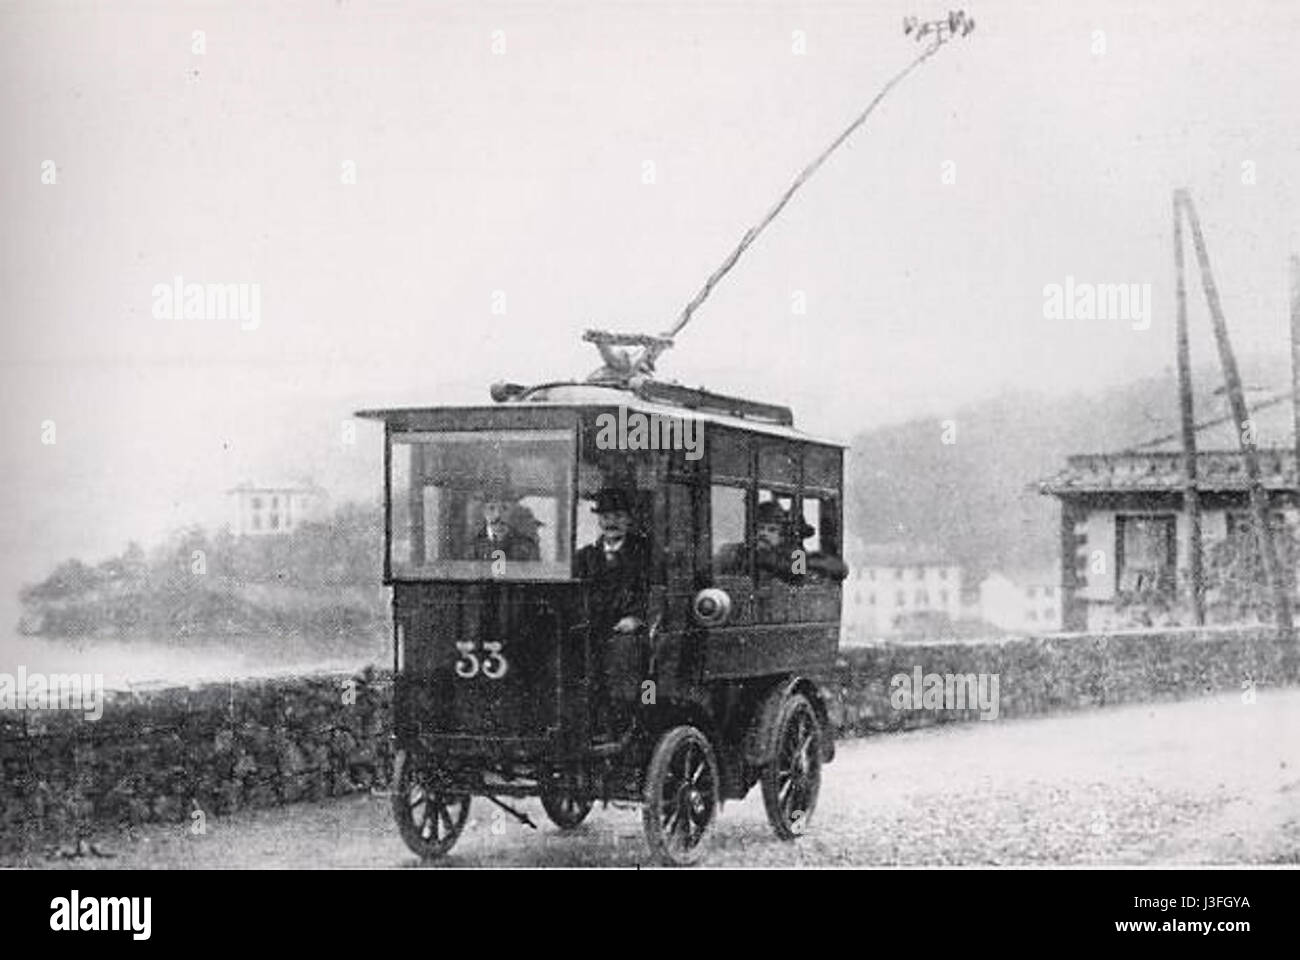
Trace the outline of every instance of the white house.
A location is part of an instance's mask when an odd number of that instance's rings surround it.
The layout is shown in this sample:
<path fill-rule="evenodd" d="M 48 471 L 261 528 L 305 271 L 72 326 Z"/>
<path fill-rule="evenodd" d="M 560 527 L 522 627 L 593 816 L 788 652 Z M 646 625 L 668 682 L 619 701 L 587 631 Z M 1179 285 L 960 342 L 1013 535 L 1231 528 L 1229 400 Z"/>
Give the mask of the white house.
<path fill-rule="evenodd" d="M 886 543 L 853 547 L 847 559 L 851 571 L 843 584 L 842 620 L 846 639 L 850 641 L 881 637 L 907 630 L 908 626 L 925 620 L 954 622 L 962 618 L 962 571 L 959 565 L 940 548 L 899 543 Z"/>
<path fill-rule="evenodd" d="M 1060 631 L 1062 623 L 1062 596 L 1060 571 L 1047 569 L 1007 573 L 993 572 L 981 582 L 979 587 L 981 618 L 1005 630 L 1022 632 Z"/>
<path fill-rule="evenodd" d="M 303 523 L 319 519 L 323 516 L 329 497 L 322 488 L 309 483 L 290 483 L 275 485 L 257 485 L 245 482 L 226 491 L 232 506 L 231 530 L 238 536 L 258 536 L 290 533 Z"/>

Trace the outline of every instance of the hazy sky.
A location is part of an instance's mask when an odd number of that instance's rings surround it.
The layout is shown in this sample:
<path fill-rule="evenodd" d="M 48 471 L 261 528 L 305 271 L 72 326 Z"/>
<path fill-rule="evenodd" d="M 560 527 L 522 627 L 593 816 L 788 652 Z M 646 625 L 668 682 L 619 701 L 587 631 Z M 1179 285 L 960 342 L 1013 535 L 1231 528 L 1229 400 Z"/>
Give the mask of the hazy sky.
<path fill-rule="evenodd" d="M 343 444 L 341 423 L 357 405 L 485 401 L 488 381 L 586 374 L 597 358 L 578 338 L 585 326 L 660 331 L 782 189 L 918 49 L 900 30 L 902 15 L 946 12 L 913 3 L 518 3 L 78 4 L 0 3 L 0 120 L 3 124 L 0 414 L 0 580 L 32 579 L 72 552 L 94 561 L 135 536 L 147 542 L 184 522 L 222 520 L 222 491 L 243 479 L 270 481 L 309 472 L 341 496 L 378 490 L 380 457 L 373 424 Z M 1234 336 L 1242 353 L 1286 349 L 1286 256 L 1297 249 L 1300 6 L 1294 3 L 996 4 L 970 6 L 979 26 L 913 74 L 798 196 L 727 279 L 660 365 L 663 375 L 793 404 L 801 426 L 838 435 L 918 413 L 938 415 L 1006 385 L 1074 391 L 1157 372 L 1172 360 L 1170 190 L 1190 186 L 1204 221 Z M 1043 288 L 1070 275 L 1080 282 L 1152 284 L 1153 324 L 1144 332 L 1125 321 L 1045 320 Z M 261 322 L 156 319 L 152 290 L 180 275 L 188 282 L 260 284 Z M 1193 319 L 1206 342 L 1204 306 L 1194 298 Z M 55 421 L 57 443 L 41 444 L 43 422 Z"/>

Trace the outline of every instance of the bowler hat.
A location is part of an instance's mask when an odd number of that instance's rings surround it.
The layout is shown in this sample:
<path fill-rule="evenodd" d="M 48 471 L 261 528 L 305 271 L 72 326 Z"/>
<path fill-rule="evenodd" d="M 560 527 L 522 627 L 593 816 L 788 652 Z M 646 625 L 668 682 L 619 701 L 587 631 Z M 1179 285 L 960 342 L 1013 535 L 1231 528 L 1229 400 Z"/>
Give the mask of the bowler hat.
<path fill-rule="evenodd" d="M 616 511 L 632 513 L 631 498 L 628 491 L 618 488 L 604 488 L 597 492 L 594 499 L 593 512 L 597 514 Z"/>
<path fill-rule="evenodd" d="M 759 524 L 770 523 L 785 523 L 787 519 L 786 512 L 777 501 L 765 501 L 758 504 L 756 517 Z"/>

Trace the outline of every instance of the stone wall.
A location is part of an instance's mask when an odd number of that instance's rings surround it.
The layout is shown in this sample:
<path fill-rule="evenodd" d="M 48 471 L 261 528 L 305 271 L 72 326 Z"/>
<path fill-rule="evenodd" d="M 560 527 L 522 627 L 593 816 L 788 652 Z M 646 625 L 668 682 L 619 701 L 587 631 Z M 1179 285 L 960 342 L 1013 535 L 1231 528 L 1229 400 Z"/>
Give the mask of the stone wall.
<path fill-rule="evenodd" d="M 91 723 L 75 712 L 0 712 L 0 850 L 75 842 L 98 828 L 157 822 L 183 823 L 240 810 L 322 798 L 386 785 L 391 771 L 390 717 L 391 677 L 386 672 L 368 671 L 358 676 L 328 675 L 222 683 L 131 694 L 108 694 L 102 719 Z M 1298 678 L 1294 644 L 1279 642 L 1268 629 L 1053 636 L 972 643 L 888 645 L 844 650 L 839 666 L 831 720 L 841 736 L 858 736 L 980 717 L 979 710 L 898 710 L 891 701 L 891 677 L 921 674 L 981 674 L 998 677 L 998 716 L 1003 719 L 1102 706 L 1276 686 Z"/>
<path fill-rule="evenodd" d="M 220 683 L 136 693 L 106 693 L 103 716 L 94 722 L 73 711 L 0 712 L 0 849 L 27 848 L 42 842 L 74 842 L 96 826 L 193 821 L 196 810 L 206 818 L 238 810 L 327 797 L 386 784 L 392 764 L 389 730 L 391 680 L 387 675 L 368 671 L 360 675 L 326 675 Z"/>
<path fill-rule="evenodd" d="M 1300 680 L 1300 660 L 1295 642 L 1281 641 L 1273 628 L 1184 629 L 1103 634 L 1063 634 L 971 643 L 893 644 L 842 650 L 837 701 L 830 717 L 842 736 L 854 736 L 980 718 L 980 710 L 898 710 L 891 701 L 891 678 L 901 675 L 914 677 L 917 666 L 923 674 L 981 674 L 998 677 L 998 719 L 1004 719 L 1119 704 L 1181 698 L 1228 691 L 1242 692 Z"/>

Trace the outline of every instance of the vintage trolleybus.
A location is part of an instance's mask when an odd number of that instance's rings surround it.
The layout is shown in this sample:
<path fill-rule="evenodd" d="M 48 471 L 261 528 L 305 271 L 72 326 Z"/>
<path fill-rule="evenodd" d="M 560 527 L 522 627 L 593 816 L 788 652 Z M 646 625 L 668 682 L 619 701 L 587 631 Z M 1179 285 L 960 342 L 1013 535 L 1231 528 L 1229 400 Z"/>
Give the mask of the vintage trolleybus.
<path fill-rule="evenodd" d="M 835 754 L 828 722 L 829 678 L 837 652 L 841 602 L 842 446 L 795 430 L 789 409 L 638 377 L 630 382 L 493 386 L 490 406 L 362 410 L 385 424 L 386 532 L 385 582 L 393 588 L 396 765 L 392 806 L 402 838 L 423 859 L 449 852 L 465 826 L 472 797 L 482 797 L 527 822 L 511 798 L 538 796 L 549 818 L 563 830 L 579 825 L 596 802 L 639 802 L 649 848 L 660 862 L 685 865 L 699 860 L 722 802 L 742 798 L 758 783 L 776 836 L 791 841 L 804 830 L 816 805 L 823 767 Z M 581 574 L 579 553 L 600 536 L 594 500 L 615 490 L 644 548 L 643 616 L 631 632 L 611 634 L 607 592 Z M 760 520 L 782 524 L 779 566 L 761 543 Z M 493 524 L 504 540 L 486 536 Z"/>

